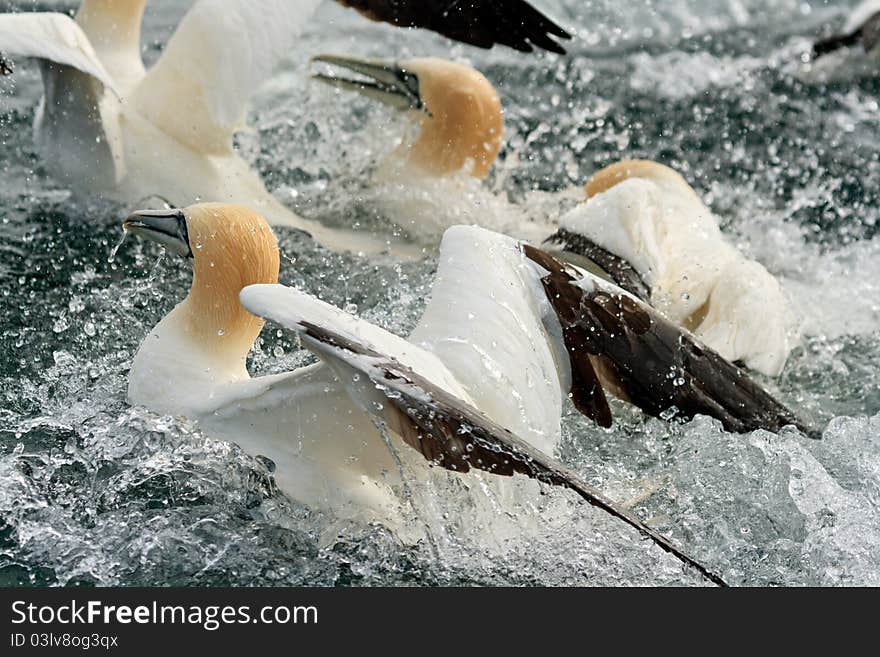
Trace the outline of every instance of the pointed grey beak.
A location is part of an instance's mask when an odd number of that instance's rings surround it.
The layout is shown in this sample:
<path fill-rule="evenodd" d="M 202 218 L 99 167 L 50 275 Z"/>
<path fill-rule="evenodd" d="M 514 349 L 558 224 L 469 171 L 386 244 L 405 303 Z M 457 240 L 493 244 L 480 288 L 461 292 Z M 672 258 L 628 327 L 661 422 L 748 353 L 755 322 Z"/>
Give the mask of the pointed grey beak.
<path fill-rule="evenodd" d="M 319 55 L 312 58 L 312 62 L 327 64 L 350 71 L 362 77 L 355 79 L 347 78 L 328 73 L 318 73 L 311 76 L 316 80 L 337 88 L 356 92 L 402 111 L 427 109 L 420 97 L 418 76 L 393 62 L 358 58 L 341 57 L 330 55 Z"/>
<path fill-rule="evenodd" d="M 178 208 L 168 210 L 145 210 L 132 213 L 123 221 L 123 229 L 126 231 L 158 243 L 168 250 L 172 252 L 187 258 L 193 258 L 193 253 L 189 241 L 187 224 L 184 212 Z"/>

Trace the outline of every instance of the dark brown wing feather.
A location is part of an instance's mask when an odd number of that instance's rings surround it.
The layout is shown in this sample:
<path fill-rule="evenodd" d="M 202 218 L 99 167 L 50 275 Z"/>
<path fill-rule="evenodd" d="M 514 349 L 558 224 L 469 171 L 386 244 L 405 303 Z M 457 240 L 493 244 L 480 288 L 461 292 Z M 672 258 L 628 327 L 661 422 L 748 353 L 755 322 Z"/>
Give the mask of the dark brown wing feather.
<path fill-rule="evenodd" d="M 861 32 L 861 37 L 863 46 L 866 52 L 870 52 L 880 44 L 880 12 L 876 12 L 863 26 Z"/>
<path fill-rule="evenodd" d="M 569 260 L 568 254 L 573 254 L 585 258 L 599 266 L 618 286 L 647 303 L 650 303 L 650 290 L 637 270 L 626 260 L 601 247 L 591 240 L 584 236 L 560 228 L 556 233 L 547 239 L 542 246 L 554 252 L 559 251 L 556 255 L 565 260 Z M 572 260 L 572 264 L 579 264 Z"/>
<path fill-rule="evenodd" d="M 847 47 L 851 47 L 861 43 L 865 51 L 869 52 L 880 43 L 880 11 L 870 17 L 857 29 L 851 33 L 836 34 L 818 41 L 813 46 L 813 56 L 817 58 L 834 51 Z"/>
<path fill-rule="evenodd" d="M 356 9 L 369 18 L 402 27 L 417 27 L 432 30 L 449 38 L 483 48 L 490 48 L 497 43 L 525 52 L 530 52 L 536 47 L 561 54 L 566 52 L 554 38 L 569 39 L 571 35 L 524 0 L 336 0 L 342 5 Z"/>
<path fill-rule="evenodd" d="M 763 428 L 775 432 L 787 425 L 794 425 L 810 435 L 817 434 L 748 376 L 746 372 L 701 344 L 689 333 L 670 322 L 651 307 L 612 287 L 596 284 L 586 290 L 575 283 L 584 275 L 547 253 L 524 245 L 526 255 L 550 273 L 542 279 L 545 291 L 561 322 L 569 352 L 582 351 L 601 361 L 600 371 L 625 393 L 628 400 L 650 415 L 669 418 L 673 416 L 688 419 L 698 414 L 708 415 L 721 421 L 727 430 L 741 433 Z M 568 342 L 572 334 L 577 341 Z"/>
<path fill-rule="evenodd" d="M 315 343 L 319 352 L 330 350 L 335 356 L 369 377 L 390 403 L 382 412 L 382 417 L 395 432 L 433 464 L 456 472 L 467 472 L 472 468 L 500 475 L 522 474 L 549 484 L 570 489 L 590 504 L 627 523 L 667 552 L 694 568 L 715 584 L 725 586 L 723 579 L 685 553 L 554 459 L 537 450 L 508 430 L 500 426 L 478 410 L 446 392 L 390 356 L 381 354 L 330 329 L 301 321 L 304 336 Z"/>
<path fill-rule="evenodd" d="M 599 377 L 594 366 L 585 327 L 579 318 L 578 311 L 580 304 L 580 289 L 570 285 L 566 287 L 560 286 L 551 302 L 557 312 L 563 331 L 565 346 L 570 360 L 572 376 L 571 400 L 579 412 L 592 419 L 600 425 L 607 428 L 613 425 L 613 417 Z M 551 255 L 529 246 L 525 246 L 526 253 L 533 261 L 549 270 L 561 264 Z"/>

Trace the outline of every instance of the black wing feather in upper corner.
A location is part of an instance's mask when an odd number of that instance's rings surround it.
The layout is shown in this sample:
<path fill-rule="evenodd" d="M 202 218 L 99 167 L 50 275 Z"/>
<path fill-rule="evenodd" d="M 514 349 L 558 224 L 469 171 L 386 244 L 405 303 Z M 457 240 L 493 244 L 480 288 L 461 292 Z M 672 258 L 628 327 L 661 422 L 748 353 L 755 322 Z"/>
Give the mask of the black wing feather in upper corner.
<path fill-rule="evenodd" d="M 835 34 L 816 42 L 813 47 L 813 56 L 817 58 L 845 47 L 851 47 L 861 43 L 865 51 L 869 52 L 880 43 L 880 11 L 867 18 L 868 20 L 851 33 Z"/>
<path fill-rule="evenodd" d="M 862 27 L 861 32 L 862 43 L 866 52 L 870 52 L 880 44 L 880 12 L 876 12 Z"/>
<path fill-rule="evenodd" d="M 525 0 L 336 0 L 342 5 L 356 9 L 371 19 L 385 22 L 401 27 L 415 27 L 428 29 L 452 39 L 483 48 L 490 48 L 496 44 L 504 45 L 523 52 L 531 52 L 536 47 L 560 54 L 566 53 L 556 39 L 570 39 L 571 35 Z"/>
<path fill-rule="evenodd" d="M 818 434 L 748 376 L 746 372 L 698 342 L 691 334 L 675 325 L 649 306 L 620 291 L 598 285 L 582 287 L 575 284 L 583 276 L 551 255 L 525 244 L 524 251 L 528 257 L 549 272 L 542 280 L 548 299 L 554 307 L 560 320 L 570 355 L 581 359 L 585 352 L 592 357 L 594 369 L 601 365 L 602 383 L 625 393 L 625 398 L 648 414 L 659 417 L 674 407 L 679 418 L 688 419 L 698 414 L 708 415 L 721 421 L 728 431 L 741 433 L 762 429 L 776 432 L 786 425 L 794 425 L 812 437 Z M 598 420 L 601 425 L 606 418 L 600 415 Z"/>

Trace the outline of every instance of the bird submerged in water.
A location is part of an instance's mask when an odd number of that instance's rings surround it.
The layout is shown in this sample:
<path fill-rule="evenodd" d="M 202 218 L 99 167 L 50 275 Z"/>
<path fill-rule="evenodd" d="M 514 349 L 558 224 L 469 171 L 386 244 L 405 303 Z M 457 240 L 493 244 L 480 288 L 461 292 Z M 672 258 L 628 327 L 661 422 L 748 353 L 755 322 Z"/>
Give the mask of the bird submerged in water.
<path fill-rule="evenodd" d="M 759 263 L 747 258 L 725 239 L 717 218 L 678 172 L 654 161 L 632 160 L 617 163 L 598 171 L 586 185 L 587 200 L 560 218 L 560 230 L 544 243 L 545 248 L 583 257 L 596 265 L 612 280 L 652 306 L 677 325 L 686 328 L 728 361 L 744 363 L 749 368 L 769 376 L 779 376 L 799 336 L 793 311 L 779 282 Z"/>
<path fill-rule="evenodd" d="M 685 327 L 729 361 L 743 362 L 750 368 L 770 376 L 779 376 L 798 338 L 794 317 L 781 286 L 762 265 L 745 257 L 723 237 L 718 220 L 679 173 L 654 161 L 626 160 L 600 170 L 588 181 L 586 200 L 560 219 L 560 230 L 546 240 L 543 246 L 585 265 L 584 257 L 608 278 L 656 308 L 677 325 Z M 314 77 L 335 87 L 352 90 L 408 113 L 418 122 L 416 135 L 387 158 L 396 163 L 394 170 L 413 172 L 413 177 L 395 178 L 415 185 L 423 177 L 438 178 L 463 171 L 481 179 L 488 174 L 503 144 L 502 107 L 496 91 L 485 77 L 471 67 L 437 59 L 419 59 L 396 62 L 321 55 L 313 60 L 352 72 L 357 78 L 322 72 Z"/>
<path fill-rule="evenodd" d="M 242 203 L 263 214 L 274 225 L 290 225 L 307 231 L 329 248 L 358 251 L 384 250 L 388 242 L 343 230 L 333 230 L 294 215 L 268 192 L 259 177 L 233 149 L 233 134 L 242 127 L 248 98 L 269 76 L 277 63 L 291 48 L 321 0 L 198 0 L 184 17 L 155 65 L 146 71 L 140 54 L 140 28 L 146 0 L 83 0 L 74 20 L 62 13 L 20 13 L 0 15 L 0 53 L 39 59 L 45 92 L 34 123 L 35 144 L 51 173 L 78 189 L 96 191 L 129 202 L 157 195 L 183 205 L 205 198 Z M 499 42 L 526 51 L 534 46 L 562 51 L 550 37 L 569 38 L 567 33 L 522 0 L 459 2 L 449 11 L 440 12 L 441 3 L 405 1 L 391 3 L 365 0 L 344 2 L 372 18 L 400 25 L 425 27 L 485 48 Z"/>
<path fill-rule="evenodd" d="M 504 143 L 504 126 L 502 105 L 498 93 L 486 77 L 471 66 L 441 58 L 416 58 L 397 61 L 351 57 L 322 54 L 311 59 L 319 68 L 312 78 L 335 88 L 358 93 L 392 108 L 403 134 L 396 148 L 377 149 L 381 155 L 373 168 L 353 182 L 360 187 L 357 197 L 394 227 L 391 231 L 404 242 L 429 247 L 437 245 L 445 230 L 454 225 L 475 224 L 501 232 L 529 239 L 545 235 L 552 226 L 543 222 L 524 222 L 519 208 L 493 194 L 481 183 L 490 172 Z"/>
<path fill-rule="evenodd" d="M 193 261 L 194 276 L 189 295 L 148 334 L 134 358 L 129 379 L 129 401 L 161 413 L 183 415 L 199 422 L 208 433 L 237 443 L 253 455 L 265 455 L 276 464 L 276 481 L 291 497 L 339 515 L 402 524 L 400 489 L 409 473 L 428 478 L 431 464 L 455 471 L 483 470 L 500 475 L 522 474 L 569 489 L 632 525 L 670 551 L 675 549 L 553 460 L 565 397 L 604 427 L 612 423 L 605 389 L 655 415 L 675 405 L 683 418 L 702 413 L 718 418 L 729 430 L 777 429 L 799 421 L 744 374 L 623 290 L 534 247 L 477 227 L 452 227 L 444 237 L 436 279 L 424 314 L 410 337 L 402 339 L 297 290 L 278 285 L 279 255 L 273 232 L 260 216 L 240 206 L 201 204 L 183 210 L 135 212 L 124 221 L 125 228 Z M 272 376 L 250 378 L 244 363 L 263 325 L 262 316 L 298 332 L 323 363 Z"/>
<path fill-rule="evenodd" d="M 503 113 L 500 99 L 494 87 L 481 73 L 472 67 L 442 58 L 420 58 L 392 61 L 325 55 L 315 56 L 311 61 L 344 69 L 358 77 L 343 77 L 330 72 L 314 74 L 314 79 L 338 88 L 357 92 L 402 112 L 415 123 L 413 135 L 402 143 L 387 159 L 394 174 L 410 173 L 416 176 L 442 177 L 464 171 L 476 178 L 483 179 L 488 175 L 503 145 Z"/>

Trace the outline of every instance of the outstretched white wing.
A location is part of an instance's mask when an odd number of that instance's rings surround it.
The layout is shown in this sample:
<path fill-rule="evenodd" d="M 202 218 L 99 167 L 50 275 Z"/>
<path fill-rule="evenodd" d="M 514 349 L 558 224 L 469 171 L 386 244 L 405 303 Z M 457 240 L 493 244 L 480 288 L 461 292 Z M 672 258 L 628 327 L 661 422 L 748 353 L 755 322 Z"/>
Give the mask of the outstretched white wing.
<path fill-rule="evenodd" d="M 352 397 L 367 412 L 382 419 L 403 440 L 434 464 L 458 472 L 467 472 L 473 468 L 507 476 L 517 473 L 574 491 L 590 504 L 629 524 L 660 547 L 696 569 L 716 584 L 725 584 L 720 578 L 578 477 L 575 473 L 492 420 L 463 398 L 447 390 L 446 369 L 429 354 L 415 350 L 405 341 L 350 316 L 299 291 L 279 285 L 245 287 L 241 294 L 241 303 L 252 312 L 273 320 L 300 333 L 306 345 L 336 370 Z"/>
<path fill-rule="evenodd" d="M 199 0 L 184 17 L 159 60 L 136 89 L 134 96 L 135 107 L 154 124 L 198 152 L 221 155 L 231 152 L 233 132 L 242 126 L 249 97 L 271 74 L 279 61 L 291 48 L 321 0 Z"/>
<path fill-rule="evenodd" d="M 437 273 L 425 312 L 409 340 L 434 354 L 452 371 L 478 407 L 487 415 L 546 453 L 553 455 L 560 433 L 560 419 L 564 396 L 562 390 L 568 388 L 568 358 L 562 350 L 562 335 L 554 311 L 546 300 L 533 264 L 526 258 L 517 240 L 478 227 L 456 226 L 446 231 L 443 238 Z"/>
<path fill-rule="evenodd" d="M 8 56 L 34 58 L 73 68 L 92 77 L 115 93 L 118 93 L 114 83 L 99 59 L 87 37 L 77 23 L 68 16 L 58 13 L 16 13 L 0 15 L 0 51 Z"/>
<path fill-rule="evenodd" d="M 298 290 L 281 285 L 253 285 L 242 290 L 240 297 L 242 305 L 252 313 L 302 333 L 304 326 L 313 326 L 328 330 L 372 352 L 393 355 L 399 362 L 431 378 L 433 384 L 470 404 L 470 398 L 455 377 L 438 358 L 429 352 L 391 333 Z M 323 358 L 328 354 L 320 344 L 305 335 L 305 345 Z M 353 382 L 346 376 L 337 370 L 342 382 L 347 385 Z M 334 359 L 328 359 L 328 364 L 336 370 L 339 363 Z"/>

